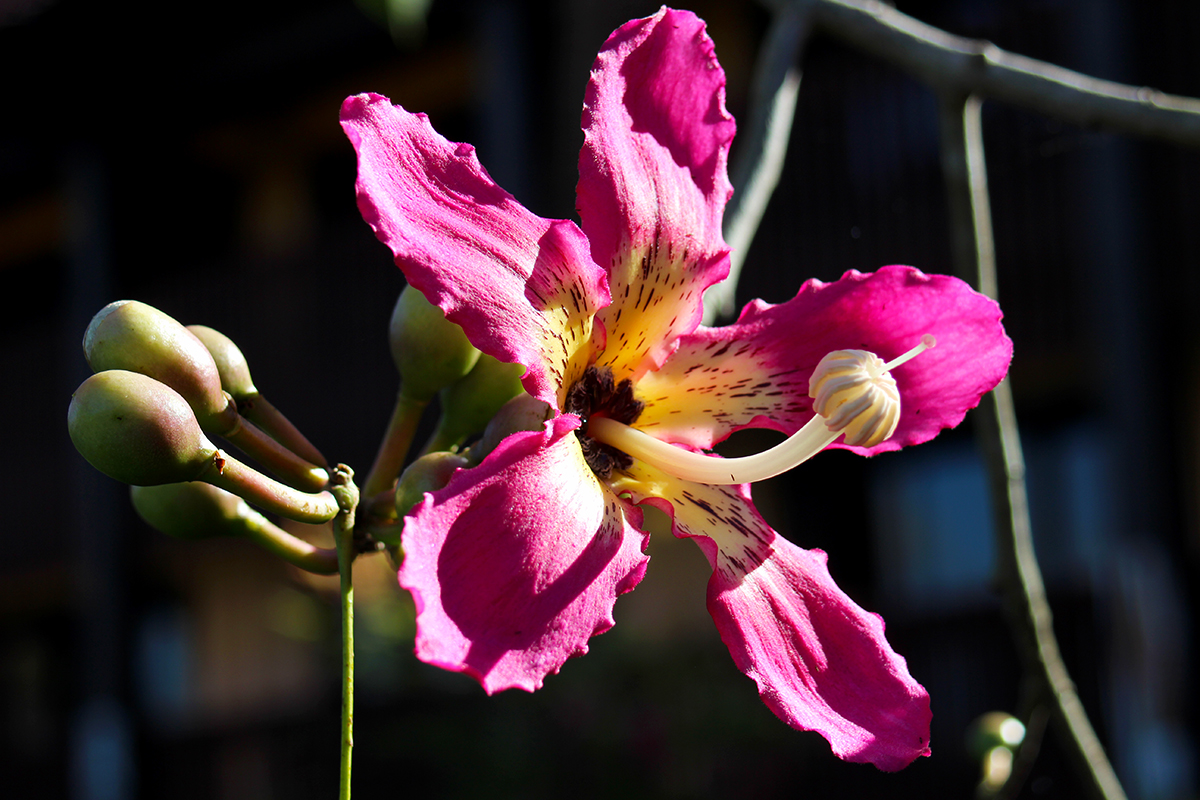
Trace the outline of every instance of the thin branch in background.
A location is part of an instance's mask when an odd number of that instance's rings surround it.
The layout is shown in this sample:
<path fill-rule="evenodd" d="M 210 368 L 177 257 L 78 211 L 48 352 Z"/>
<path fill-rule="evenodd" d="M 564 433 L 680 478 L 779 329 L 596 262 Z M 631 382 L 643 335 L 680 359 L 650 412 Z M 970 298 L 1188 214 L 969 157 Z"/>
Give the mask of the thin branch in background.
<path fill-rule="evenodd" d="M 734 193 L 725 216 L 724 235 L 731 248 L 729 279 L 706 292 L 704 323 L 711 324 L 719 317 L 731 317 L 735 310 L 735 292 L 742 265 L 769 200 L 781 177 L 800 85 L 799 53 L 811 30 L 817 29 L 890 63 L 945 94 L 993 98 L 1078 125 L 1155 138 L 1191 146 L 1200 146 L 1200 100 L 1097 79 L 1051 64 L 1004 51 L 989 42 L 956 36 L 918 21 L 877 0 L 763 0 L 773 11 L 773 19 L 756 66 L 748 128 L 740 142 L 741 150 L 731 170 Z"/>
<path fill-rule="evenodd" d="M 1028 680 L 1034 681 L 1029 713 L 1035 713 L 1041 699 L 1050 705 L 1061 730 L 1066 747 L 1091 796 L 1100 800 L 1124 800 L 1125 794 L 1090 723 L 1063 662 L 1053 630 L 1052 618 L 1033 544 L 1023 457 L 1010 385 L 1007 377 L 981 404 L 977 419 L 990 477 L 997 536 L 997 578 Z M 996 297 L 997 281 L 982 134 L 981 97 L 942 94 L 940 116 L 942 162 L 951 216 L 953 253 L 959 276 L 972 281 L 979 290 Z"/>
<path fill-rule="evenodd" d="M 775 7 L 793 6 L 811 10 L 813 27 L 886 61 L 939 90 L 964 96 L 975 95 L 1038 111 L 1050 117 L 1073 124 L 1163 140 L 1189 146 L 1200 146 L 1200 101 L 1150 89 L 1101 80 L 1048 63 L 1010 53 L 986 41 L 955 36 L 914 19 L 876 0 L 774 0 Z"/>
<path fill-rule="evenodd" d="M 724 236 L 731 249 L 729 279 L 708 289 L 704 298 L 704 324 L 712 324 L 720 317 L 731 318 L 736 310 L 736 286 L 745 257 L 770 199 L 781 177 L 796 107 L 801 77 L 797 58 L 809 31 L 809 9 L 789 5 L 775 13 L 756 64 L 747 132 L 739 140 L 741 149 L 731 171 L 734 191 L 724 219 Z"/>

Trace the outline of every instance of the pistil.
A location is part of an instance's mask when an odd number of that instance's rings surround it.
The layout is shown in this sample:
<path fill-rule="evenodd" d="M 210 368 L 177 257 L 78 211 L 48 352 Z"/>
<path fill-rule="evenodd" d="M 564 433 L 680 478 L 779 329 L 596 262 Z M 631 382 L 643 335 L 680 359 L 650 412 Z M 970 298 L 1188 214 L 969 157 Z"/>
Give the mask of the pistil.
<path fill-rule="evenodd" d="M 809 380 L 809 395 L 814 401 L 815 416 L 798 431 L 779 445 L 753 456 L 725 459 L 691 451 L 674 446 L 608 417 L 591 417 L 587 429 L 587 436 L 682 479 L 706 484 L 725 485 L 755 482 L 776 476 L 804 462 L 845 434 L 845 444 L 869 447 L 884 441 L 894 433 L 900 417 L 900 395 L 890 371 L 936 344 L 935 337 L 925 334 L 920 344 L 887 364 L 873 353 L 859 350 L 842 350 L 829 353 L 818 364 Z"/>

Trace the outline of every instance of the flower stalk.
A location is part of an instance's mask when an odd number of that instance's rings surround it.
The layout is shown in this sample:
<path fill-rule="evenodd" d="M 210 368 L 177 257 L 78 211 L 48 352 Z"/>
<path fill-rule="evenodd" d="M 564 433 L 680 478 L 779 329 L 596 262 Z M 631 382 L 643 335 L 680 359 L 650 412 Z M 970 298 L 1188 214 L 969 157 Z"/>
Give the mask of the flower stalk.
<path fill-rule="evenodd" d="M 221 436 L 281 478 L 285 482 L 303 491 L 315 492 L 324 488 L 329 480 L 328 472 L 323 468 L 312 463 L 300 456 L 249 421 L 239 416 L 237 427 Z"/>
<path fill-rule="evenodd" d="M 195 478 L 237 495 L 254 505 L 298 522 L 315 524 L 328 521 L 338 513 L 338 505 L 333 495 L 328 491 L 312 494 L 306 493 L 265 476 L 218 449 L 208 469 Z"/>
<path fill-rule="evenodd" d="M 195 540 L 224 536 L 246 538 L 296 567 L 315 574 L 332 575 L 338 572 L 336 551 L 320 548 L 295 536 L 276 525 L 246 503 L 241 497 L 200 481 L 192 481 L 151 486 L 130 486 L 130 496 L 134 507 L 145 522 L 164 534 L 185 540 Z"/>
<path fill-rule="evenodd" d="M 253 423 L 288 450 L 305 461 L 320 466 L 325 466 L 329 463 L 321 453 L 295 425 L 261 394 L 256 393 L 252 396 L 241 400 L 235 396 L 239 411 L 245 420 Z"/>
<path fill-rule="evenodd" d="M 244 536 L 270 552 L 298 568 L 311 573 L 321 575 L 333 575 L 339 572 L 338 558 L 336 551 L 319 547 L 296 537 L 271 522 L 260 514 L 251 509 L 243 516 Z"/>
<path fill-rule="evenodd" d="M 403 389 L 398 393 L 392 416 L 363 487 L 363 495 L 370 499 L 390 489 L 398 477 L 409 452 L 418 424 L 429 402 L 411 398 Z"/>
<path fill-rule="evenodd" d="M 231 395 L 241 416 L 254 423 L 264 432 L 288 451 L 311 465 L 322 467 L 328 466 L 327 460 L 296 427 L 263 396 L 254 384 L 245 356 L 231 339 L 215 329 L 201 325 L 190 325 L 186 327 L 208 350 L 217 368 L 222 388 Z"/>
<path fill-rule="evenodd" d="M 353 625 L 354 617 L 352 567 L 356 554 L 354 539 L 354 522 L 360 494 L 352 480 L 354 472 L 344 465 L 337 465 L 331 480 L 331 489 L 338 502 L 339 512 L 333 521 L 338 561 L 342 634 L 342 705 L 340 747 L 339 800 L 350 800 L 353 739 L 353 698 L 354 660 Z"/>

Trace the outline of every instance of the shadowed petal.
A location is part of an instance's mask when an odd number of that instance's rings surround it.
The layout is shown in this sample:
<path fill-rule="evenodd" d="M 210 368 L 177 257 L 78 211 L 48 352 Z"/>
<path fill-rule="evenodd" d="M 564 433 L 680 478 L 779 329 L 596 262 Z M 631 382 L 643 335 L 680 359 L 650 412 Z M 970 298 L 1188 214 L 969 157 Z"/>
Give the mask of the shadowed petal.
<path fill-rule="evenodd" d="M 424 114 L 411 114 L 380 95 L 350 96 L 342 106 L 342 125 L 358 153 L 358 204 L 365 220 L 392 251 L 407 279 L 462 328 L 475 346 L 502 361 L 526 365 L 524 383 L 530 394 L 555 404 L 585 368 L 593 352 L 593 314 L 609 301 L 605 275 L 591 260 L 588 244 L 581 231 L 569 221 L 543 219 L 528 211 L 491 180 L 469 145 L 449 142 L 434 131 Z"/>
<path fill-rule="evenodd" d="M 791 435 L 814 415 L 807 392 L 809 376 L 822 357 L 835 349 L 859 349 L 874 352 L 887 362 L 917 345 L 925 333 L 936 336 L 937 346 L 894 370 L 903 409 L 897 430 L 890 439 L 870 449 L 833 444 L 868 455 L 930 440 L 941 430 L 957 425 L 971 408 L 1005 376 L 1012 354 L 1012 343 L 1003 330 L 999 306 L 954 277 L 924 274 L 912 267 L 892 266 L 867 275 L 852 270 L 835 283 L 808 280 L 793 299 L 776 306 L 757 301 L 748 304 L 735 324 L 720 328 L 702 328 L 685 338 L 660 371 L 647 374 L 636 386 L 646 408 L 635 426 L 663 440 L 707 448 L 743 427 L 769 427 Z"/>
<path fill-rule="evenodd" d="M 417 608 L 417 656 L 425 662 L 475 676 L 489 693 L 511 688 L 536 689 L 570 657 L 587 653 L 589 638 L 612 627 L 615 597 L 634 588 L 646 569 L 645 535 L 637 530 L 642 514 L 599 483 L 584 461 L 574 431 L 579 419 L 567 415 L 547 422 L 547 431 L 512 434 L 477 468 L 458 472 L 445 489 L 430 495 L 406 518 L 403 539 L 405 559 L 399 574 L 400 585 L 412 592 Z"/>
<path fill-rule="evenodd" d="M 732 191 L 727 175 L 727 153 L 736 126 L 724 107 L 725 78 L 702 22 L 691 13 L 664 8 L 651 18 L 632 21 L 615 31 L 598 54 L 585 98 L 582 122 L 586 140 L 581 154 L 577 206 L 594 261 L 608 271 L 613 304 L 599 315 L 609 333 L 609 345 L 600 363 L 611 366 L 618 379 L 663 362 L 679 335 L 693 330 L 700 320 L 702 291 L 728 274 L 728 249 L 720 232 L 723 209 Z"/>
<path fill-rule="evenodd" d="M 889 771 L 900 769 L 929 752 L 929 695 L 909 674 L 905 660 L 886 641 L 882 618 L 862 609 L 833 583 L 822 551 L 801 549 L 774 532 L 755 510 L 746 486 L 709 486 L 678 480 L 637 462 L 618 488 L 631 492 L 635 500 L 657 506 L 672 516 L 675 536 L 694 538 L 715 570 L 708 584 L 708 608 L 737 666 L 757 683 L 763 701 L 782 719 L 794 727 L 821 733 L 841 759 L 872 764 Z"/>

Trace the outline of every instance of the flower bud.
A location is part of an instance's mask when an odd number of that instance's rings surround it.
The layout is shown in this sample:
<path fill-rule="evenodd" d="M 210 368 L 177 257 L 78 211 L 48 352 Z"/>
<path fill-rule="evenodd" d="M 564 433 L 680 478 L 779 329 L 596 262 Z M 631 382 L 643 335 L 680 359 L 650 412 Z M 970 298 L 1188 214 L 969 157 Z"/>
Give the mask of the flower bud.
<path fill-rule="evenodd" d="M 394 308 L 389 327 L 389 342 L 392 354 L 402 381 L 401 392 L 414 401 L 429 402 L 437 392 L 466 376 L 475 365 L 480 353 L 469 341 L 460 326 L 446 319 L 441 309 L 428 301 L 421 292 L 409 285 L 403 289 Z"/>
<path fill-rule="evenodd" d="M 96 314 L 85 332 L 83 346 L 86 358 L 93 371 L 126 370 L 146 375 L 172 388 L 187 401 L 203 429 L 215 434 L 224 435 L 237 428 L 239 421 L 235 402 L 222 391 L 220 375 L 212 356 L 200 340 L 172 317 L 153 307 L 137 301 L 118 301 L 110 304 Z"/>
<path fill-rule="evenodd" d="M 204 325 L 189 325 L 185 328 L 198 338 L 210 354 L 218 371 L 221 387 L 239 403 L 256 398 L 259 393 L 252 380 L 247 361 L 238 346 L 229 338 L 220 332 Z"/>
<path fill-rule="evenodd" d="M 141 518 L 158 531 L 177 538 L 190 540 L 243 534 L 246 528 L 243 516 L 252 512 L 247 504 L 240 497 L 203 482 L 194 481 L 150 486 L 131 486 L 130 494 L 133 506 Z"/>
<path fill-rule="evenodd" d="M 507 402 L 488 423 L 479 442 L 470 448 L 470 457 L 474 463 L 479 463 L 509 435 L 521 431 L 539 431 L 544 429 L 544 424 L 553 414 L 551 407 L 546 403 L 523 392 Z"/>
<path fill-rule="evenodd" d="M 218 450 L 203 434 L 189 405 L 179 394 L 163 383 L 140 373 L 123 370 L 107 370 L 90 376 L 74 393 L 68 413 L 69 435 L 80 454 L 98 470 L 117 480 L 133 485 L 153 485 L 194 480 L 209 468 L 218 456 Z"/>
<path fill-rule="evenodd" d="M 412 463 L 401 475 L 396 488 L 395 501 L 397 516 L 401 519 L 410 512 L 413 507 L 422 500 L 425 493 L 439 490 L 445 487 L 457 469 L 470 467 L 470 462 L 466 457 L 447 452 L 435 452 L 423 456 Z"/>
<path fill-rule="evenodd" d="M 469 437 L 482 432 L 504 404 L 524 391 L 520 379 L 524 372 L 523 365 L 505 363 L 485 354 L 481 354 L 475 366 L 468 375 L 442 391 L 440 395 L 441 417 L 433 438 L 443 446 L 435 449 L 445 449 L 459 445 Z"/>
<path fill-rule="evenodd" d="M 328 461 L 289 420 L 261 395 L 252 380 L 246 358 L 236 344 L 221 332 L 202 325 L 188 325 L 187 330 L 197 337 L 211 355 L 219 374 L 221 386 L 235 401 L 237 410 L 251 425 L 243 424 L 223 434 L 230 442 L 278 473 L 298 482 L 297 486 L 307 489 L 316 489 L 322 487 L 328 476 L 323 472 L 314 478 L 310 474 L 308 466 L 325 467 Z M 291 453 L 306 461 L 308 465 L 290 463 L 289 457 L 251 430 L 256 425 Z"/>

